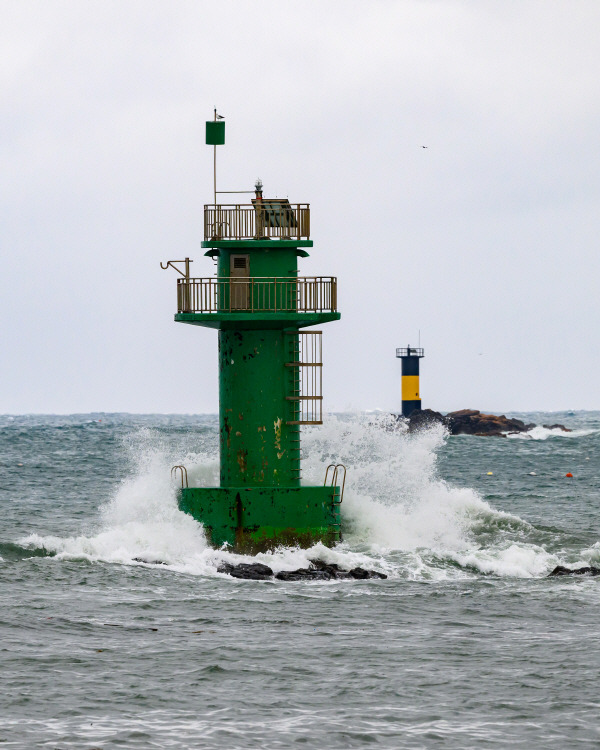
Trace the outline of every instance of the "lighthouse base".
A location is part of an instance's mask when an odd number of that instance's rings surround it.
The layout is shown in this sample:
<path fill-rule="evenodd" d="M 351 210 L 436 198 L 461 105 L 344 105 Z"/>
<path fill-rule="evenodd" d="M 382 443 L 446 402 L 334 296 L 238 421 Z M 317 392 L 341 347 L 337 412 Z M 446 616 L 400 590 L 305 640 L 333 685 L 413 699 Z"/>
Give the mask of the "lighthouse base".
<path fill-rule="evenodd" d="M 179 498 L 179 508 L 203 523 L 210 543 L 217 548 L 227 543 L 237 552 L 261 552 L 283 545 L 307 548 L 319 542 L 331 546 L 341 540 L 340 529 L 340 488 L 329 486 L 305 486 L 292 488 L 278 487 L 198 488 L 181 488 Z"/>

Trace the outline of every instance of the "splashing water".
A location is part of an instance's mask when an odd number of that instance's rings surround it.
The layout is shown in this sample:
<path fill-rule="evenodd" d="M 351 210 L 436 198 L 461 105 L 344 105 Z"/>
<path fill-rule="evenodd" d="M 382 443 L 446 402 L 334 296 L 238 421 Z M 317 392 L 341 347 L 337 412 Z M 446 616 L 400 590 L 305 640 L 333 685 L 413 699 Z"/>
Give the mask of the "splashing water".
<path fill-rule="evenodd" d="M 441 425 L 409 436 L 391 417 L 356 414 L 328 418 L 322 428 L 303 431 L 303 484 L 322 484 L 327 464 L 342 463 L 347 467 L 347 480 L 342 509 L 344 542 L 331 549 L 319 544 L 310 549 L 283 548 L 253 558 L 269 564 L 275 572 L 303 567 L 316 557 L 348 568 L 358 566 L 378 568 L 392 577 L 431 580 L 487 574 L 522 577 L 543 576 L 561 560 L 540 542 L 538 530 L 515 515 L 494 510 L 474 489 L 452 486 L 437 475 L 437 456 L 448 437 Z M 121 483 L 111 500 L 101 507 L 97 531 L 93 535 L 68 537 L 30 535 L 19 542 L 29 549 L 45 549 L 59 559 L 84 559 L 132 565 L 161 564 L 180 572 L 195 575 L 220 575 L 215 571 L 222 560 L 234 562 L 248 561 L 252 558 L 208 547 L 202 525 L 177 509 L 176 486 L 170 478 L 170 467 L 181 463 L 187 466 L 191 486 L 213 486 L 218 483 L 218 460 L 214 452 L 175 454 L 172 446 L 153 430 L 141 429 L 124 441 L 133 466 L 130 475 Z M 600 557 L 597 548 L 581 552 L 582 565 Z"/>
<path fill-rule="evenodd" d="M 549 438 L 577 438 L 589 435 L 596 434 L 598 431 L 594 429 L 582 429 L 569 431 L 565 431 L 560 428 L 548 428 L 538 425 L 533 428 L 525 432 L 519 433 L 509 433 L 505 436 L 511 439 L 542 440 L 546 440 Z"/>

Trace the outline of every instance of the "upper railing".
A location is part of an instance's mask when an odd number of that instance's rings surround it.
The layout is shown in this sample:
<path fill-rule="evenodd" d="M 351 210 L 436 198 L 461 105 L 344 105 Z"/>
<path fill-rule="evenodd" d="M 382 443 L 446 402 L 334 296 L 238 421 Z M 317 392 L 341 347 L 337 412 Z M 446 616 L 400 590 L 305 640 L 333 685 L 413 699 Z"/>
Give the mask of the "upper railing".
<path fill-rule="evenodd" d="M 188 278 L 184 277 L 177 280 L 178 313 L 271 312 L 337 312 L 337 279 L 333 277 L 251 277 L 247 278 L 229 277 Z"/>
<path fill-rule="evenodd" d="M 424 349 L 419 347 L 407 347 L 403 348 L 396 348 L 396 357 L 399 358 L 411 356 L 420 358 L 424 357 Z"/>
<path fill-rule="evenodd" d="M 206 241 L 212 240 L 231 239 L 240 240 L 269 238 L 290 239 L 295 240 L 310 239 L 310 211 L 309 204 L 290 204 L 286 199 L 259 199 L 251 205 L 204 205 L 204 236 Z"/>

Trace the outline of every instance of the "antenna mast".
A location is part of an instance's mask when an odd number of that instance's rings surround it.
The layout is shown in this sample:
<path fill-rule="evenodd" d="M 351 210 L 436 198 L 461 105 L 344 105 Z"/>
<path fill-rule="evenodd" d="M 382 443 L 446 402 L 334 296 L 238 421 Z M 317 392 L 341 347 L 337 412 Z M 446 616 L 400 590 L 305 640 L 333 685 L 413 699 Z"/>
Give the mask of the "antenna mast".
<path fill-rule="evenodd" d="M 216 142 L 213 146 L 214 164 L 214 204 L 216 207 L 216 150 Z M 217 110 L 215 106 L 214 111 L 214 122 L 218 121 L 217 120 Z"/>

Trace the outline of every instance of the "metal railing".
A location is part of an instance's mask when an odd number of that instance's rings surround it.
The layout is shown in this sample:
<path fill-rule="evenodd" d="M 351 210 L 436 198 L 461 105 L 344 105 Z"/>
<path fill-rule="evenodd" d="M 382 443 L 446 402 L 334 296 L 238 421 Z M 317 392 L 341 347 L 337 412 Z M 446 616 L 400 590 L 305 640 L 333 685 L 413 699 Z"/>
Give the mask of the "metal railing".
<path fill-rule="evenodd" d="M 424 349 L 415 347 L 408 347 L 404 348 L 396 348 L 396 357 L 398 358 L 410 356 L 420 357 L 424 357 Z"/>
<path fill-rule="evenodd" d="M 251 205 L 232 204 L 228 205 L 204 205 L 204 234 L 205 240 L 235 239 L 240 240 L 266 238 L 295 239 L 310 239 L 310 211 L 309 204 L 291 204 L 286 200 L 263 199 Z"/>
<path fill-rule="evenodd" d="M 188 278 L 177 278 L 177 304 L 179 313 L 261 312 L 337 312 L 337 277 L 251 277 L 247 278 L 231 277 Z"/>

